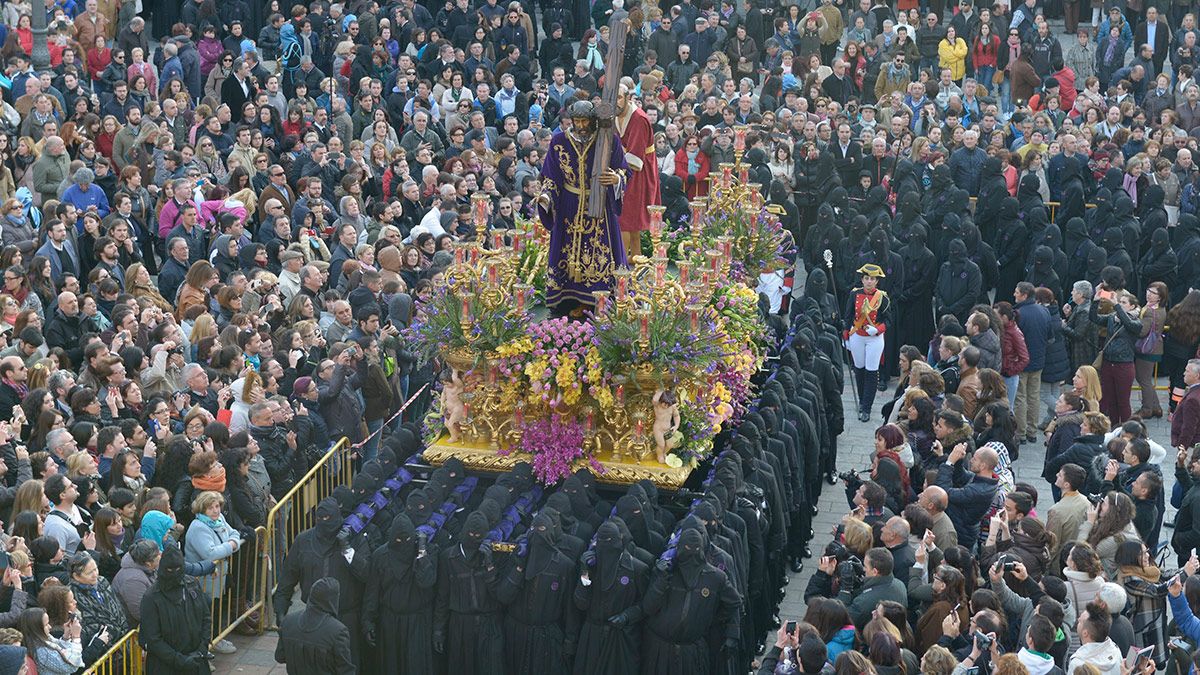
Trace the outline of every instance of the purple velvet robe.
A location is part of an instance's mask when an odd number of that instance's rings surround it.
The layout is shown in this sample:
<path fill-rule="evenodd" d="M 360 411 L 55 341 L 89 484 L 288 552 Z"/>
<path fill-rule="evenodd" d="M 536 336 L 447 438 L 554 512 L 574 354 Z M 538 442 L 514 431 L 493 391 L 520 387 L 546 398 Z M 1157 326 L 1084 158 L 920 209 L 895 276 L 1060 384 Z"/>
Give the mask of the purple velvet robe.
<path fill-rule="evenodd" d="M 619 227 L 620 198 L 623 193 L 628 171 L 620 138 L 615 133 L 609 165 L 622 178 L 617 185 L 609 188 L 604 219 L 595 219 L 587 217 L 587 196 L 591 182 L 591 169 L 596 144 L 594 139 L 582 145 L 566 132 L 560 131 L 553 136 L 543 164 L 541 179 L 543 193 L 550 198 L 550 208 L 539 206 L 538 213 L 542 223 L 550 232 L 550 247 L 546 288 L 547 306 L 554 307 L 564 301 L 575 301 L 585 305 L 594 305 L 593 291 L 613 289 L 615 270 L 627 264 Z"/>

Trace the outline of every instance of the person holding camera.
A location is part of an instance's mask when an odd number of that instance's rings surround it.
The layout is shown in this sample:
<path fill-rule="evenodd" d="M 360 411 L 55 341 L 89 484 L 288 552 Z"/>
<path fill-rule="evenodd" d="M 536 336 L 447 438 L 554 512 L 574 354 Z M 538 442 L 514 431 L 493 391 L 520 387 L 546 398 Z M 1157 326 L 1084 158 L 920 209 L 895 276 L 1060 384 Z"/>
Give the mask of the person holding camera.
<path fill-rule="evenodd" d="M 894 558 L 887 548 L 877 547 L 869 550 L 861 564 L 865 574 L 861 586 L 856 587 L 852 580 L 855 575 L 854 565 L 848 561 L 835 564 L 835 559 L 829 557 L 823 558 L 820 564 L 821 571 L 831 576 L 836 571 L 842 583 L 837 597 L 846 605 L 853 623 L 860 629 L 872 618 L 872 612 L 880 602 L 888 599 L 907 607 L 907 590 L 902 582 L 893 576 Z"/>

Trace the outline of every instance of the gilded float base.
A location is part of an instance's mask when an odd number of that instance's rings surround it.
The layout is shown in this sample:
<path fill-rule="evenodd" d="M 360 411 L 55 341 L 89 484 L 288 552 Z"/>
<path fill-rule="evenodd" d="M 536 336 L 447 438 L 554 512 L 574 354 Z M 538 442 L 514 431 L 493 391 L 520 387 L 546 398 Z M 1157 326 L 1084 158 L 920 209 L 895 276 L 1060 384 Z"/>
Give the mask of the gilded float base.
<path fill-rule="evenodd" d="M 692 470 L 688 467 L 674 468 L 658 462 L 651 457 L 639 463 L 627 459 L 613 460 L 610 452 L 602 451 L 596 457 L 605 469 L 604 473 L 599 473 L 585 460 L 577 460 L 575 468 L 587 468 L 593 473 L 598 482 L 621 485 L 627 485 L 645 479 L 652 481 L 659 488 L 677 491 L 684 483 Z M 459 442 L 455 443 L 449 440 L 448 434 L 444 434 L 439 440 L 428 447 L 423 453 L 424 460 L 433 465 L 440 465 L 452 457 L 458 458 L 469 469 L 492 472 L 506 472 L 521 461 L 532 462 L 532 456 L 518 451 L 503 456 L 483 444 Z"/>

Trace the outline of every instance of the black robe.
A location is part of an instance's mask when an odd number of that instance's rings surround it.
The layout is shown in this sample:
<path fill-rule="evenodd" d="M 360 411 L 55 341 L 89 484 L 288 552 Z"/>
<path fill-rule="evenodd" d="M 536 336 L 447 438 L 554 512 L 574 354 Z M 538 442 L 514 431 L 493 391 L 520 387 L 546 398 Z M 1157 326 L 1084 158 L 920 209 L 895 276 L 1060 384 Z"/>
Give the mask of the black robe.
<path fill-rule="evenodd" d="M 981 283 L 981 275 L 977 266 L 967 258 L 966 247 L 960 239 L 950 241 L 948 249 L 949 260 L 941 265 L 936 286 L 937 315 L 954 314 L 961 324 L 965 324 L 966 319 L 978 296 Z"/>
<path fill-rule="evenodd" d="M 408 673 L 431 673 L 434 669 L 434 657 L 432 648 L 433 614 L 437 576 L 437 554 L 431 550 L 418 557 L 415 530 L 410 519 L 401 513 L 392 522 L 387 543 L 376 549 L 373 555 L 364 603 L 363 624 L 365 631 L 375 631 L 374 657 L 381 672 Z"/>
<path fill-rule="evenodd" d="M 571 671 L 571 660 L 578 633 L 578 616 L 571 606 L 578 575 L 576 560 L 559 548 L 562 542 L 557 513 L 552 509 L 544 507 L 535 518 L 529 533 L 527 554 L 512 561 L 509 571 L 497 586 L 496 597 L 507 606 L 504 624 L 506 669 L 511 674 L 526 673 L 565 674 Z"/>
<path fill-rule="evenodd" d="M 599 540 L 589 575 L 589 585 L 577 584 L 574 591 L 574 604 L 583 614 L 573 669 L 574 675 L 624 675 L 637 672 L 640 658 L 642 608 L 641 603 L 649 584 L 649 567 L 624 550 L 620 541 L 619 529 L 615 523 L 606 523 L 598 534 L 598 539 L 617 533 L 617 549 L 610 551 L 602 550 Z M 619 616 L 623 618 L 609 622 Z"/>
<path fill-rule="evenodd" d="M 1019 205 L 1014 197 L 1005 197 L 1001 206 L 996 249 L 998 258 L 999 274 L 997 284 L 997 298 L 1008 298 L 1017 284 L 1024 279 L 1024 265 L 1029 245 L 1029 230 L 1019 214 Z"/>
<path fill-rule="evenodd" d="M 145 672 L 149 674 L 170 672 L 182 675 L 208 675 L 211 671 L 210 662 L 197 656 L 208 649 L 211 637 L 212 619 L 212 605 L 210 597 L 201 589 L 198 582 L 183 575 L 184 557 L 177 546 L 171 545 L 164 549 L 156 582 L 141 599 L 140 641 L 146 651 Z M 112 636 L 113 641 L 120 636 Z"/>
<path fill-rule="evenodd" d="M 313 584 L 306 606 L 302 612 L 288 616 L 281 622 L 275 656 L 276 661 L 288 664 L 288 672 L 318 675 L 338 675 L 356 670 L 351 653 L 352 632 L 339 618 L 339 583 L 333 577 L 323 577 Z"/>
<path fill-rule="evenodd" d="M 990 304 L 989 291 L 995 288 L 998 278 L 998 264 L 995 252 L 991 245 L 982 239 L 980 230 L 975 224 L 968 222 L 962 226 L 962 238 L 967 249 L 969 259 L 977 265 L 980 269 L 982 280 L 978 304 Z"/>
<path fill-rule="evenodd" d="M 933 290 L 937 278 L 938 266 L 933 254 L 925 245 L 925 232 L 923 227 L 913 227 L 908 238 L 908 242 L 901 250 L 904 269 L 904 284 L 897 289 L 894 297 L 899 307 L 905 308 L 895 319 L 895 343 L 899 345 L 913 345 L 923 350 L 930 340 L 935 330 L 933 306 Z"/>
<path fill-rule="evenodd" d="M 996 240 L 997 227 L 999 220 L 1001 202 L 1009 195 L 1005 178 L 1002 172 L 1002 163 L 998 157 L 990 157 L 984 162 L 980 175 L 980 185 L 975 213 L 975 222 L 979 228 L 985 240 L 990 243 Z"/>
<path fill-rule="evenodd" d="M 678 553 L 670 570 L 656 568 L 642 605 L 647 617 L 644 635 L 641 669 L 642 675 L 708 675 L 713 672 L 711 636 L 715 627 L 727 641 L 739 639 L 739 614 L 742 601 L 726 574 L 702 560 L 687 562 L 688 572 Z M 680 538 L 680 546 L 694 534 L 703 537 L 695 530 L 687 530 Z M 708 547 L 705 539 L 700 550 L 705 551 Z"/>
<path fill-rule="evenodd" d="M 505 639 L 501 624 L 501 606 L 495 594 L 497 572 L 489 557 L 477 550 L 465 554 L 462 545 L 452 545 L 439 554 L 437 574 L 437 597 L 434 616 L 434 631 L 444 631 L 447 673 L 502 672 L 504 662 Z"/>

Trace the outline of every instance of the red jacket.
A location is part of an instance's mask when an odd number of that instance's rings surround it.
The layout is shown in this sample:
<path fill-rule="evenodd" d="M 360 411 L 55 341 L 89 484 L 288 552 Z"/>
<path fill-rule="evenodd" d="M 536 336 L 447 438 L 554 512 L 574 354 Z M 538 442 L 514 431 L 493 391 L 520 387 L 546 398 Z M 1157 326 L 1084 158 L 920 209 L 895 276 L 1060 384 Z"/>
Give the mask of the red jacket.
<path fill-rule="evenodd" d="M 1181 445 L 1190 448 L 1200 441 L 1200 387 L 1192 386 L 1187 391 L 1179 403 L 1172 417 L 1171 426 L 1171 446 L 1176 448 Z"/>
<path fill-rule="evenodd" d="M 1028 365 L 1030 360 L 1024 337 L 1015 321 L 1008 321 L 1001 335 L 1001 375 L 1005 377 L 1021 374 Z"/>
<path fill-rule="evenodd" d="M 675 155 L 675 174 L 684 181 L 688 199 L 693 200 L 707 195 L 708 189 L 707 177 L 710 172 L 710 160 L 703 150 L 699 151 L 696 158 L 699 170 L 695 175 L 695 181 L 689 184 L 689 164 L 685 145 L 679 149 Z"/>

